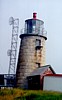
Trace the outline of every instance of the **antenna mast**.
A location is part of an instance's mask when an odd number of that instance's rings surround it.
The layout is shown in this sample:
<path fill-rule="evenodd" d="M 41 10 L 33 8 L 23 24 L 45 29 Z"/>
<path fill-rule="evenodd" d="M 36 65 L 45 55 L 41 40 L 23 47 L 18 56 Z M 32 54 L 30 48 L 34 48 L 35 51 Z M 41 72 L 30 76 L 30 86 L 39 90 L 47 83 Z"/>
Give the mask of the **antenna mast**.
<path fill-rule="evenodd" d="M 15 67 L 16 69 L 16 60 L 17 46 L 18 37 L 19 25 L 19 19 L 17 19 L 19 18 L 15 19 L 12 17 L 10 17 L 9 22 L 10 25 L 12 25 L 12 35 L 11 44 L 11 48 L 12 49 L 8 50 L 8 56 L 10 56 L 9 67 L 8 74 L 15 74 L 16 70 Z"/>

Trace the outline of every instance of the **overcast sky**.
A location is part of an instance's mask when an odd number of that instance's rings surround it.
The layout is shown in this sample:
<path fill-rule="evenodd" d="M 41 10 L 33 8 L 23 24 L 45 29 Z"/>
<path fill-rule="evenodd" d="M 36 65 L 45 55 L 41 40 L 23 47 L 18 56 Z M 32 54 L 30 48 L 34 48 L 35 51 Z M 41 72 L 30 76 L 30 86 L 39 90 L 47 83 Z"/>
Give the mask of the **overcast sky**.
<path fill-rule="evenodd" d="M 58 73 L 62 73 L 62 0 L 0 0 L 0 73 L 8 73 L 9 65 L 9 57 L 7 56 L 7 52 L 11 47 L 11 35 L 12 37 L 11 29 L 12 29 L 10 25 L 9 24 L 9 19 L 11 16 L 15 18 L 19 18 L 19 34 L 20 36 L 20 31 L 24 26 L 24 21 L 29 18 L 32 18 L 32 14 L 33 12 L 37 12 L 37 18 L 38 18 L 44 21 L 44 28 L 45 28 L 47 32 L 47 36 L 48 38 L 46 42 L 46 64 L 50 64 L 57 74 Z M 18 37 L 18 51 L 19 49 L 19 44 L 20 40 Z"/>

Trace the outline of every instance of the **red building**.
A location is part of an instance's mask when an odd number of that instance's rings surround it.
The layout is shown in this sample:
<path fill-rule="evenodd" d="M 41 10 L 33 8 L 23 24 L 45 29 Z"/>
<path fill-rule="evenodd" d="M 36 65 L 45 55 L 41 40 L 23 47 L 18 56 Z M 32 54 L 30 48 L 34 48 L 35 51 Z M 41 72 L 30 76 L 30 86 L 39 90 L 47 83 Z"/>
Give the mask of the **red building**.
<path fill-rule="evenodd" d="M 50 74 L 55 74 L 55 72 L 50 65 L 45 65 L 47 66 L 43 66 L 34 70 L 30 75 L 30 76 L 27 77 L 28 81 L 28 89 L 36 90 L 35 89 L 37 90 L 39 89 L 43 90 L 43 80 L 45 75 Z"/>

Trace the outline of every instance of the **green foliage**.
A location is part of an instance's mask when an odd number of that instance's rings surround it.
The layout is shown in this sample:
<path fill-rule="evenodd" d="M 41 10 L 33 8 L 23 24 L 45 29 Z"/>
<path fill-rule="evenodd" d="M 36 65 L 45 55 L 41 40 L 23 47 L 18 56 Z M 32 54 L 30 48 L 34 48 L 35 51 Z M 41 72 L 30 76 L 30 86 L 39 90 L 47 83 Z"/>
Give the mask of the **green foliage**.
<path fill-rule="evenodd" d="M 28 90 L 14 89 L 1 89 L 0 92 L 0 100 L 62 100 L 62 93 L 58 92 L 47 91 L 35 90 Z"/>
<path fill-rule="evenodd" d="M 27 91 L 27 93 L 23 96 L 21 98 L 21 96 L 15 99 L 18 100 L 62 100 L 62 94 L 61 93 L 51 92 L 50 93 L 45 91 L 46 92 L 39 91 L 41 92 L 37 91 Z M 55 93 L 55 94 L 54 95 L 54 93 Z"/>

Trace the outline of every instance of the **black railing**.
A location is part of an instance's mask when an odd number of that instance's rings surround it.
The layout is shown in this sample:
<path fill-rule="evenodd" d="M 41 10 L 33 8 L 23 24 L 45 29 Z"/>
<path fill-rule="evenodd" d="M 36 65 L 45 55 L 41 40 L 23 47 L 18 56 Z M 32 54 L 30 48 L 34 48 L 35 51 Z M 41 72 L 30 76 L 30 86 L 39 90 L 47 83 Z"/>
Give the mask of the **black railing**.
<path fill-rule="evenodd" d="M 31 29 L 31 31 L 27 29 L 23 28 L 22 30 L 21 28 L 21 34 L 35 34 L 43 36 L 47 38 L 47 31 L 43 29 L 41 32 L 41 30 L 36 28 L 37 29 Z"/>

